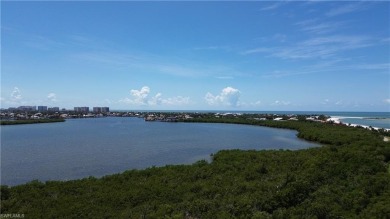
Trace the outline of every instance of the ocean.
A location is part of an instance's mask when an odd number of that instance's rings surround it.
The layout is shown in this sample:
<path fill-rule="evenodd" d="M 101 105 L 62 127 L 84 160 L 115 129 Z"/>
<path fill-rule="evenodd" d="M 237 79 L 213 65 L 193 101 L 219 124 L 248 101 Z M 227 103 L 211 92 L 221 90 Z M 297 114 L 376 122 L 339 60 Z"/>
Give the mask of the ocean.
<path fill-rule="evenodd" d="M 390 112 L 336 112 L 328 114 L 328 115 L 335 118 L 339 118 L 343 123 L 348 124 L 354 124 L 379 128 L 390 129 Z"/>

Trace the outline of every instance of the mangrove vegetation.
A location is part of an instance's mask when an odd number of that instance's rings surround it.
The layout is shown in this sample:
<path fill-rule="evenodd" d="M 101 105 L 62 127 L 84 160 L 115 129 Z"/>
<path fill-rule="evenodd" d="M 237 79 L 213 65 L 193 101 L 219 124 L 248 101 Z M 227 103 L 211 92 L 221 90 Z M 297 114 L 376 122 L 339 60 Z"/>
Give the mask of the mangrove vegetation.
<path fill-rule="evenodd" d="M 188 122 L 217 122 L 234 123 L 292 129 L 297 130 L 299 138 L 321 143 L 324 146 L 302 150 L 266 150 L 258 151 L 224 150 L 212 155 L 212 162 L 199 161 L 191 165 L 171 165 L 163 167 L 153 167 L 143 170 L 129 170 L 121 173 L 98 178 L 91 177 L 78 180 L 41 182 L 36 180 L 26 184 L 10 187 L 5 185 L 1 185 L 1 214 L 23 213 L 26 218 L 390 218 L 390 142 L 384 142 L 382 133 L 356 127 L 349 127 L 312 121 L 263 121 L 242 117 L 220 118 L 203 116 L 205 117 L 184 120 Z"/>
<path fill-rule="evenodd" d="M 66 120 L 64 119 L 59 118 L 57 119 L 34 119 L 16 120 L 0 120 L 0 125 L 14 125 L 29 124 L 46 123 L 63 122 Z"/>

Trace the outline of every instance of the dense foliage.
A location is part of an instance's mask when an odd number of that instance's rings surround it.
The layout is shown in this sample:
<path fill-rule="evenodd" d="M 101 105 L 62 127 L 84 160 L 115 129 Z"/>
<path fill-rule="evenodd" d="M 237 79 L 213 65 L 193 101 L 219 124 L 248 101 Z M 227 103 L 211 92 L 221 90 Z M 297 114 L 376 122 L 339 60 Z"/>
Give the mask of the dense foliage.
<path fill-rule="evenodd" d="M 14 187 L 1 186 L 1 213 L 24 213 L 27 218 L 360 218 L 390 218 L 390 173 L 389 169 L 390 153 L 390 144 L 383 141 L 383 137 L 378 133 L 359 128 L 332 125 L 315 122 L 291 121 L 258 121 L 242 118 L 204 118 L 187 120 L 193 122 L 223 122 L 259 125 L 282 128 L 297 129 L 299 137 L 323 143 L 323 147 L 292 151 L 288 150 L 248 151 L 233 150 L 221 151 L 214 155 L 211 163 L 200 161 L 192 165 L 180 165 L 149 168 L 145 170 L 132 170 L 98 179 L 92 177 L 78 180 L 64 182 L 50 181 L 44 183 L 37 181 Z"/>
<path fill-rule="evenodd" d="M 62 122 L 66 121 L 63 119 L 29 119 L 27 120 L 0 120 L 0 125 L 11 125 L 28 124 L 45 123 Z"/>

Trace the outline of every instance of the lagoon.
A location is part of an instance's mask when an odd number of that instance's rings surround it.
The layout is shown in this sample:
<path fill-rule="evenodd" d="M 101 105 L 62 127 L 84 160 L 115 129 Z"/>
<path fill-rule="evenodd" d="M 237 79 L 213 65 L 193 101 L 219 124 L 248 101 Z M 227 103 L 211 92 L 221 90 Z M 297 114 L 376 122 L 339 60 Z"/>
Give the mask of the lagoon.
<path fill-rule="evenodd" d="M 142 169 L 153 166 L 161 166 L 175 164 L 189 164 L 202 159 L 210 160 L 210 154 L 225 149 L 261 150 L 270 149 L 288 149 L 293 150 L 319 146 L 320 145 L 296 138 L 297 131 L 246 125 L 227 124 L 191 123 L 180 123 L 146 122 L 142 119 L 129 117 L 109 117 L 105 118 L 85 119 L 70 119 L 63 123 L 38 124 L 30 125 L 6 126 L 1 127 L 1 185 L 17 185 L 36 179 L 41 181 L 52 180 L 69 180 L 92 176 L 98 177 L 110 174 L 119 173 L 129 169 Z"/>

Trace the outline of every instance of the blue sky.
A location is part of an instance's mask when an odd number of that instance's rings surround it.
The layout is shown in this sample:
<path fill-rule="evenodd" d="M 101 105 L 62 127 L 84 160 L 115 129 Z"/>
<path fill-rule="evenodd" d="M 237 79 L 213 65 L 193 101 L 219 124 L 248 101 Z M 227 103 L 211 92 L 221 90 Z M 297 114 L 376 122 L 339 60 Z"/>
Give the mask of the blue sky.
<path fill-rule="evenodd" d="M 97 1 L 76 2 L 21 2 L 1 1 L 1 108 L 25 105 L 43 105 L 70 108 L 77 106 L 108 106 L 112 109 L 145 110 L 298 110 L 339 111 L 390 111 L 390 3 L 382 1 L 370 2 L 348 1 L 320 2 L 316 1 L 260 2 L 131 2 L 127 1 L 111 2 Z"/>

